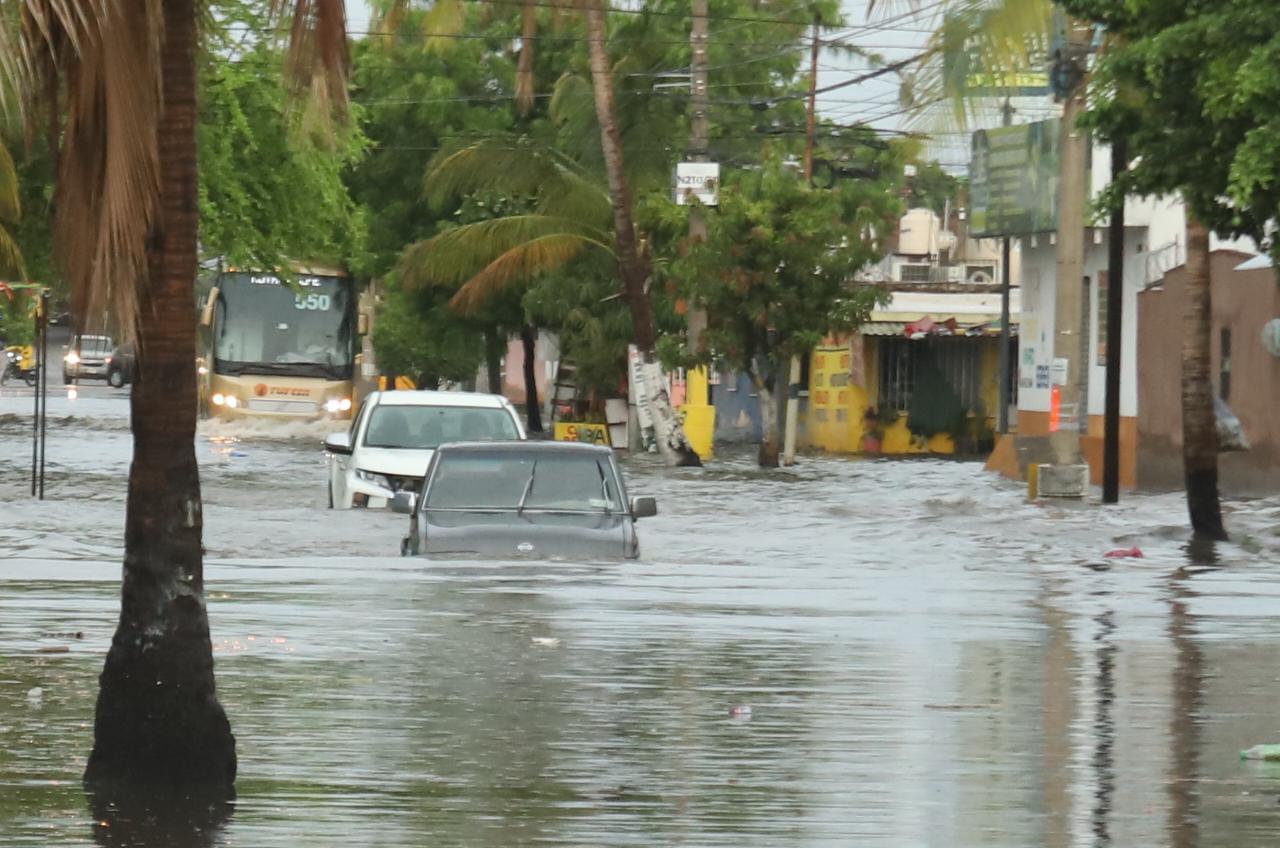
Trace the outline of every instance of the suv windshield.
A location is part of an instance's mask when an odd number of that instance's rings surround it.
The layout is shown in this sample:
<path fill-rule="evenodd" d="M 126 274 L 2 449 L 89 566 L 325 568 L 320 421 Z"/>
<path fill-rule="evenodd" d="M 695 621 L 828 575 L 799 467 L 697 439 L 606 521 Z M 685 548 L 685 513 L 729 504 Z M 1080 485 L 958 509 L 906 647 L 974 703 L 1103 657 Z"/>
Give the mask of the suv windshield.
<path fill-rule="evenodd" d="M 612 465 L 608 457 L 586 454 L 561 454 L 508 451 L 488 453 L 460 450 L 443 452 L 430 482 L 425 509 L 499 509 L 506 510 L 592 512 L 623 511 Z"/>
<path fill-rule="evenodd" d="M 475 441 L 515 440 L 520 438 L 516 425 L 510 413 L 504 408 L 489 408 L 438 406 L 414 406 L 381 404 L 373 409 L 362 443 L 369 447 L 400 449 L 433 449 L 446 442 Z"/>

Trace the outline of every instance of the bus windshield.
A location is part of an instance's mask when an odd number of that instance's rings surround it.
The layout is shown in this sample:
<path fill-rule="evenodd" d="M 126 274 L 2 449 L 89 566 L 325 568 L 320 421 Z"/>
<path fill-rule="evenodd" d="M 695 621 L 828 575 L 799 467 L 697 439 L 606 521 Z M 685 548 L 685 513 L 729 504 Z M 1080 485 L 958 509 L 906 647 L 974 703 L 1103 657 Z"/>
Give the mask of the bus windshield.
<path fill-rule="evenodd" d="M 322 377 L 342 381 L 352 377 L 354 354 L 350 280 L 331 276 L 297 276 L 295 288 L 284 284 L 279 278 L 268 274 L 236 273 L 221 275 L 214 328 L 215 372 L 235 376 L 248 373 Z"/>

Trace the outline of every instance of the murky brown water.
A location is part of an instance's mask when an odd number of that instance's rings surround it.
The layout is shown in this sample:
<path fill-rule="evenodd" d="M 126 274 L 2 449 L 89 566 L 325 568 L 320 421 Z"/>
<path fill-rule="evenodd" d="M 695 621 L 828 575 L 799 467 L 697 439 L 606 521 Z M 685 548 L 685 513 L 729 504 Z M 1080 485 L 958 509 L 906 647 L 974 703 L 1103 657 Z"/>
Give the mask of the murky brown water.
<path fill-rule="evenodd" d="M 745 460 L 721 461 L 705 472 L 667 472 L 645 461 L 628 465 L 633 491 L 658 494 L 664 515 L 641 524 L 644 560 L 624 565 L 435 565 L 395 557 L 403 518 L 323 510 L 323 469 L 314 434 L 211 428 L 201 436 L 211 560 L 206 571 L 220 691 L 240 742 L 240 796 L 232 816 L 207 842 L 227 846 L 367 845 L 1026 846 L 1272 846 L 1280 832 L 1280 766 L 1239 761 L 1242 747 L 1280 740 L 1280 500 L 1233 504 L 1229 520 L 1242 544 L 1219 546 L 1216 565 L 1186 552 L 1178 497 L 1136 497 L 1113 509 L 1025 505 L 1018 490 L 965 463 L 808 460 L 793 472 L 757 474 Z M 0 396 L 0 846 L 94 844 L 92 820 L 78 783 L 90 742 L 95 684 L 118 612 L 118 550 L 129 445 L 120 398 L 51 406 L 49 503 L 21 500 L 28 451 L 16 402 Z M 1146 559 L 1104 560 L 1105 550 L 1137 544 Z"/>

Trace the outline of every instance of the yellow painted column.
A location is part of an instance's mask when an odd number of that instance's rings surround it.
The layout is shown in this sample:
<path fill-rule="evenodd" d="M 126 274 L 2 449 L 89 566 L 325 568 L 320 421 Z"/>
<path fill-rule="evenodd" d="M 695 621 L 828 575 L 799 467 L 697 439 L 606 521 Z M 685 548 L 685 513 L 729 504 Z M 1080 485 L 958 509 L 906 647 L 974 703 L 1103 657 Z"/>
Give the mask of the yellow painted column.
<path fill-rule="evenodd" d="M 707 369 L 703 366 L 686 372 L 686 402 L 681 408 L 686 436 L 691 446 L 703 460 L 710 459 L 714 452 L 715 409 L 709 402 L 709 382 Z"/>

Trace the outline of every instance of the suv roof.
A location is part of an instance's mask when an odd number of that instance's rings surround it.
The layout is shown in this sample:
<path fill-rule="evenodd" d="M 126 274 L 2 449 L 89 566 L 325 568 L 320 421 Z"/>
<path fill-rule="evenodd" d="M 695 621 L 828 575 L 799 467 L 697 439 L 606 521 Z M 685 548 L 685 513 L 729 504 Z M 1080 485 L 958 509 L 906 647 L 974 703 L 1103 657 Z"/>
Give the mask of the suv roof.
<path fill-rule="evenodd" d="M 423 390 L 395 390 L 373 392 L 368 396 L 378 405 L 490 408 L 504 408 L 507 404 L 506 399 L 500 395 L 466 392 L 458 392 Z"/>
<path fill-rule="evenodd" d="M 613 454 L 613 449 L 607 446 L 574 441 L 544 441 L 529 440 L 525 441 L 493 441 L 455 442 L 443 444 L 436 450 L 446 453 L 466 452 L 470 453 L 485 452 L 499 453 L 514 452 L 528 453 L 533 452 L 556 453 L 596 453 Z"/>

